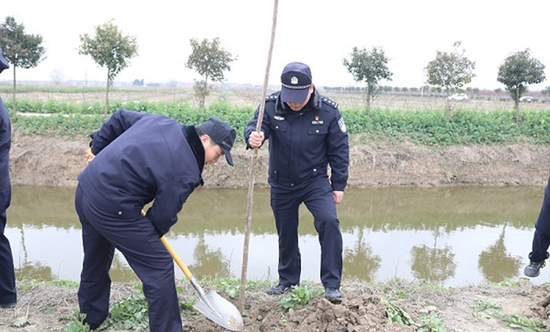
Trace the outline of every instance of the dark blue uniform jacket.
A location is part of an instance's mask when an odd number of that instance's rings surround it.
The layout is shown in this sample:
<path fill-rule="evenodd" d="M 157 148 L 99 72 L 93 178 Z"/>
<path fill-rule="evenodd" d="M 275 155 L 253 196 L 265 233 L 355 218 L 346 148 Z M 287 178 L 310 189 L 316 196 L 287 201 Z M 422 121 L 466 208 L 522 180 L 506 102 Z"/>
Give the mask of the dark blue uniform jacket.
<path fill-rule="evenodd" d="M 269 141 L 270 158 L 269 163 L 269 182 L 272 187 L 290 189 L 302 187 L 318 176 L 328 176 L 328 164 L 331 168 L 331 186 L 334 191 L 344 191 L 348 181 L 349 150 L 348 137 L 344 121 L 336 103 L 315 91 L 308 103 L 301 111 L 293 112 L 286 104 L 281 102 L 279 96 L 280 92 L 276 92 L 266 98 L 264 114 L 262 122 L 262 130 Z M 245 132 L 245 136 L 247 143 L 250 133 L 256 130 L 259 111 L 259 107 L 253 119 L 249 123 Z"/>
<path fill-rule="evenodd" d="M 9 155 L 11 144 L 11 126 L 8 112 L 4 104 L 0 98 L 0 189 L 5 187 L 9 185 Z"/>
<path fill-rule="evenodd" d="M 96 156 L 78 177 L 79 183 L 89 199 L 100 209 L 120 215 L 129 214 L 129 217 L 135 217 L 145 205 L 154 200 L 153 204 L 147 212 L 147 217 L 154 225 L 160 235 L 164 235 L 177 220 L 177 215 L 187 198 L 202 181 L 201 175 L 204 164 L 204 150 L 194 127 L 190 125 L 185 131 L 177 121 L 168 117 L 125 110 L 121 110 L 112 115 L 97 132 L 92 134 L 91 150 Z"/>

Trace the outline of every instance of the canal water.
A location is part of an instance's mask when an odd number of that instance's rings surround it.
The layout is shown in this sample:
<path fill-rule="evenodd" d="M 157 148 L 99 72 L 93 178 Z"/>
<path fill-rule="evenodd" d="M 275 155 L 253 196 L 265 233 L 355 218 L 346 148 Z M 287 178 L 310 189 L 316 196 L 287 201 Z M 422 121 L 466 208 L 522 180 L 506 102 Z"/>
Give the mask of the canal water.
<path fill-rule="evenodd" d="M 338 211 L 344 242 L 344 280 L 374 282 L 395 278 L 410 280 L 420 279 L 434 281 L 446 286 L 460 286 L 491 282 L 501 282 L 523 278 L 523 268 L 528 262 L 527 256 L 530 251 L 534 223 L 538 214 L 543 195 L 543 187 L 444 187 L 440 188 L 384 188 L 348 189 Z M 8 222 L 5 234 L 10 239 L 18 278 L 35 278 L 47 280 L 79 280 L 82 258 L 81 228 L 73 205 L 74 187 L 13 186 L 12 204 L 8 211 Z M 198 188 L 190 197 L 179 215 L 179 220 L 166 237 L 197 279 L 220 277 L 241 278 L 247 203 L 247 189 L 226 189 Z M 269 202 L 269 189 L 257 188 L 254 192 L 247 279 L 277 281 L 277 237 Z M 320 248 L 312 218 L 306 208 L 302 206 L 300 226 L 300 244 L 302 259 L 302 280 L 319 281 Z M 134 281 L 138 280 L 122 255 L 116 252 L 111 273 L 113 281 Z M 541 276 L 532 280 L 536 285 L 548 281 L 550 272 L 550 268 L 541 270 Z M 176 265 L 176 278 L 185 279 L 184 275 Z"/>

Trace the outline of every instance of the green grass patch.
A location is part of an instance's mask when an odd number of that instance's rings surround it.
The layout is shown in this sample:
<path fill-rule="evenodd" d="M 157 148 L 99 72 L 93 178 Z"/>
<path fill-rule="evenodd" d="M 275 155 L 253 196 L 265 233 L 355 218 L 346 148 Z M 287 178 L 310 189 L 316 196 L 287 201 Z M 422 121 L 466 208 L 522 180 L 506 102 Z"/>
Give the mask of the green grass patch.
<path fill-rule="evenodd" d="M 514 110 L 499 109 L 488 111 L 473 109 L 458 109 L 447 115 L 444 109 L 402 110 L 375 108 L 371 110 L 371 115 L 367 116 L 362 107 L 341 109 L 348 132 L 358 138 L 353 142 L 361 144 L 381 142 L 396 142 L 408 140 L 415 144 L 441 146 L 481 144 L 510 144 L 519 143 L 546 144 L 550 143 L 550 110 L 534 110 L 530 109 L 520 110 L 520 121 L 516 123 Z M 110 102 L 109 115 L 104 115 L 104 106 L 97 102 L 64 102 L 52 100 L 46 101 L 23 99 L 17 101 L 17 116 L 12 118 L 12 127 L 26 134 L 75 135 L 86 135 L 98 129 L 108 116 L 119 109 L 128 109 L 146 113 L 152 113 L 166 115 L 186 124 L 200 124 L 211 116 L 218 116 L 236 128 L 238 140 L 242 140 L 244 131 L 255 110 L 252 106 L 233 106 L 228 102 L 216 102 L 203 109 L 192 106 L 185 102 L 158 102 L 114 100 Z M 5 100 L 8 109 L 12 109 L 10 100 Z M 49 116 L 35 116 L 38 114 L 46 114 Z"/>

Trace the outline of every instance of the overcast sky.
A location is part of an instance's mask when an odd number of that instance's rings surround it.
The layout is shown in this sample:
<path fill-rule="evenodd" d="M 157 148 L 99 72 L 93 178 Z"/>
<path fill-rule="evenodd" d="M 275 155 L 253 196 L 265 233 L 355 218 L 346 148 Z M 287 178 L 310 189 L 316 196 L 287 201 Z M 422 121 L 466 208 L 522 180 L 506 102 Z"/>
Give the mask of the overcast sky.
<path fill-rule="evenodd" d="M 394 0 L 378 1 L 356 0 L 279 0 L 277 27 L 269 83 L 278 86 L 281 71 L 287 62 L 300 61 L 309 64 L 312 70 L 314 83 L 321 86 L 343 86 L 356 84 L 341 62 L 349 57 L 353 47 L 364 48 L 381 47 L 390 59 L 388 65 L 393 74 L 393 79 L 381 84 L 402 87 L 417 87 L 425 84 L 426 77 L 424 69 L 429 61 L 434 60 L 437 51 L 452 52 L 454 41 L 461 41 L 467 57 L 476 62 L 475 77 L 469 87 L 485 89 L 504 88 L 496 79 L 499 66 L 508 55 L 530 48 L 531 55 L 547 66 L 546 75 L 550 77 L 550 44 L 548 36 L 550 0 L 503 0 L 499 1 L 477 0 L 448 1 L 434 0 Z M 263 84 L 272 27 L 273 0 L 205 0 L 183 1 L 157 0 L 153 1 L 105 0 L 86 1 L 62 0 L 9 0 L 1 5 L 1 22 L 5 22 L 5 16 L 14 16 L 17 22 L 24 25 L 27 33 L 42 35 L 47 58 L 36 67 L 17 71 L 18 80 L 52 80 L 52 73 L 60 70 L 65 80 L 106 80 L 106 69 L 98 67 L 90 57 L 78 54 L 79 36 L 85 33 L 94 36 L 96 27 L 112 19 L 125 35 L 133 35 L 137 38 L 139 55 L 130 61 L 130 66 L 122 71 L 114 80 L 131 82 L 135 79 L 144 79 L 145 83 L 177 81 L 191 82 L 201 77 L 184 66 L 191 51 L 189 39 L 220 38 L 223 47 L 237 57 L 226 74 L 226 82 L 237 83 Z M 11 80 L 13 72 L 11 68 L 0 76 L 1 81 Z M 531 88 L 539 91 L 550 84 L 548 80 Z"/>

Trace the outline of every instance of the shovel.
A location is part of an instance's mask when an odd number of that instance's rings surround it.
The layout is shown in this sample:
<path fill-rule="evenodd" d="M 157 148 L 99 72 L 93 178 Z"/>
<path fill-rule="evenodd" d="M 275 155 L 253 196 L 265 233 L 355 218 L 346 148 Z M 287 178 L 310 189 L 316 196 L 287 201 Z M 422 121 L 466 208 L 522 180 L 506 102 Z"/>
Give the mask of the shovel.
<path fill-rule="evenodd" d="M 230 302 L 225 299 L 215 292 L 211 290 L 207 293 L 205 293 L 201 286 L 197 282 L 195 278 L 187 267 L 164 236 L 162 236 L 161 241 L 169 252 L 174 260 L 199 294 L 199 300 L 194 305 L 195 309 L 217 324 L 231 331 L 242 331 L 244 327 L 243 323 L 243 319 L 237 308 Z"/>
<path fill-rule="evenodd" d="M 194 304 L 194 308 L 213 322 L 231 331 L 242 331 L 244 327 L 243 319 L 238 309 L 230 302 L 222 297 L 214 291 L 211 290 L 206 294 L 195 278 L 174 249 L 163 235 L 160 239 L 174 260 L 199 294 L 199 300 Z M 141 215 L 145 215 L 144 210 Z"/>

